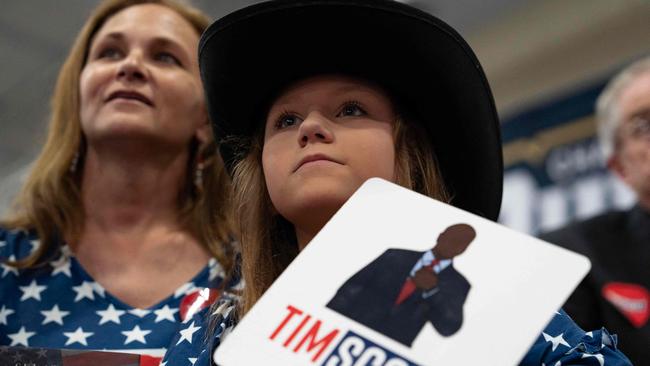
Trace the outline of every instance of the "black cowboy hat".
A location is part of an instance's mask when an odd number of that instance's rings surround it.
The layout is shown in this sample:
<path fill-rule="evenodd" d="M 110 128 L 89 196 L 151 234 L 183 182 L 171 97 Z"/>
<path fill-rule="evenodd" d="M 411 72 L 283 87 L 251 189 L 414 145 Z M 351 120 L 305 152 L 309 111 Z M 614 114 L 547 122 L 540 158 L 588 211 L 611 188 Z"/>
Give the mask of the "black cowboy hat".
<path fill-rule="evenodd" d="M 199 64 L 207 99 L 207 106 L 224 162 L 231 173 L 233 165 L 247 153 L 245 140 L 252 137 L 261 126 L 272 98 L 291 83 L 309 76 L 326 73 L 350 75 L 373 81 L 384 87 L 426 132 L 433 146 L 446 186 L 452 195 L 453 205 L 493 220 L 498 217 L 502 193 L 503 168 L 498 118 L 489 85 L 476 57 L 468 45 L 454 29 L 434 16 L 404 4 L 386 0 L 278 0 L 253 5 L 234 12 L 214 22 L 202 35 L 199 47 Z"/>

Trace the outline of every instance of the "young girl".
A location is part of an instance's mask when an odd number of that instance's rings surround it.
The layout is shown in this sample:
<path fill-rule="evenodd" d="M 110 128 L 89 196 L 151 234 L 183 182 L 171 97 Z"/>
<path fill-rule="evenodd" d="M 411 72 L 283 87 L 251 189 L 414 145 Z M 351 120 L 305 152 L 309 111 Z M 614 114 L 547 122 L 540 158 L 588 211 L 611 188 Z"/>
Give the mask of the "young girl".
<path fill-rule="evenodd" d="M 236 305 L 223 303 L 215 308 L 216 328 L 212 347 L 217 347 L 224 332 L 245 314 L 277 277 L 351 195 L 369 177 L 380 177 L 493 220 L 497 218 L 501 199 L 502 167 L 498 121 L 488 84 L 476 58 L 461 37 L 446 24 L 428 14 L 397 2 L 371 0 L 339 1 L 308 1 L 289 0 L 257 4 L 229 15 L 216 22 L 201 36 L 200 65 L 210 113 L 223 157 L 234 180 L 236 215 L 241 228 L 242 270 L 246 285 L 242 299 Z M 616 340 L 603 329 L 586 334 L 563 312 L 558 313 L 531 348 L 521 364 L 629 365 L 629 361 L 615 347 Z M 196 364 L 207 363 L 210 351 L 201 353 Z"/>

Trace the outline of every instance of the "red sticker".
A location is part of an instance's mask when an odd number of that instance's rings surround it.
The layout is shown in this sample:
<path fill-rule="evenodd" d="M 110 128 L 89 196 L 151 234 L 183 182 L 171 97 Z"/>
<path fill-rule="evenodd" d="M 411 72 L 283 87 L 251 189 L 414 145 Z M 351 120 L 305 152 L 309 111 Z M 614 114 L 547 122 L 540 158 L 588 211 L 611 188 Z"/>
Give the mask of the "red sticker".
<path fill-rule="evenodd" d="M 210 305 L 215 302 L 219 295 L 219 291 L 215 289 L 205 288 L 201 289 L 197 289 L 189 293 L 181 300 L 180 307 L 180 317 L 183 322 Z"/>
<path fill-rule="evenodd" d="M 650 301 L 650 294 L 647 289 L 640 285 L 618 282 L 611 282 L 604 285 L 602 289 L 602 296 L 616 307 L 635 327 L 640 328 L 646 324 L 650 315 L 649 305 Z"/>

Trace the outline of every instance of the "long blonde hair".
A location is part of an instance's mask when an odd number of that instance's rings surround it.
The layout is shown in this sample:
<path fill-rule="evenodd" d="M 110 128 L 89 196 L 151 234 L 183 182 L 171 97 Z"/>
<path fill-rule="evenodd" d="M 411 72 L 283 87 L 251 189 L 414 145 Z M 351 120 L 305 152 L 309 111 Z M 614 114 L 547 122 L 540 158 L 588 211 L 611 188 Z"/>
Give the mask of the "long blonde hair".
<path fill-rule="evenodd" d="M 1 223 L 7 229 L 35 230 L 42 244 L 30 256 L 12 264 L 20 268 L 29 268 L 41 262 L 62 239 L 77 240 L 83 228 L 84 220 L 80 191 L 81 169 L 86 143 L 81 130 L 80 118 L 79 81 L 93 37 L 110 17 L 128 7 L 141 4 L 159 4 L 171 9 L 187 20 L 199 35 L 210 25 L 210 19 L 202 12 L 188 4 L 172 0 L 108 0 L 103 2 L 94 10 L 78 35 L 59 73 L 51 103 L 51 114 L 46 142 L 31 168 L 31 172 L 14 204 L 12 215 Z M 233 262 L 229 246 L 232 226 L 229 221 L 228 202 L 229 180 L 213 144 L 202 151 L 202 159 L 213 162 L 203 170 L 203 193 L 192 184 L 197 155 L 196 142 L 191 143 L 185 187 L 179 196 L 180 218 L 187 229 L 197 236 L 202 244 L 218 259 L 228 273 L 232 270 Z M 69 171 L 72 163 L 80 167 L 73 172 Z"/>
<path fill-rule="evenodd" d="M 261 161 L 263 136 L 261 131 L 249 141 L 240 141 L 250 152 L 234 166 L 233 173 L 233 186 L 235 190 L 233 201 L 236 222 L 240 235 L 242 263 L 241 273 L 245 284 L 242 300 L 239 307 L 240 316 L 244 315 L 255 303 L 295 257 L 299 252 L 292 224 L 278 214 L 273 208 L 265 183 Z M 395 146 L 396 183 L 441 201 L 448 202 L 449 198 L 445 188 L 431 144 L 426 138 L 427 135 L 417 123 L 406 124 L 401 118 L 394 123 L 393 131 Z"/>

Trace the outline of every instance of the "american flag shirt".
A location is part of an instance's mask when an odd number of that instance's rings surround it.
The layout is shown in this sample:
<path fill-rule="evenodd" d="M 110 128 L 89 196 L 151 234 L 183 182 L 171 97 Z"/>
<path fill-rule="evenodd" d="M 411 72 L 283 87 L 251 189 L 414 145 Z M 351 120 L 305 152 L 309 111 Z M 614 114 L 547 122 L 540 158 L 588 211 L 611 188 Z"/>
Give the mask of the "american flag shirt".
<path fill-rule="evenodd" d="M 39 242 L 34 234 L 21 231 L 0 230 L 0 345 L 35 347 L 106 350 L 116 350 L 162 357 L 173 339 L 186 325 L 181 323 L 181 305 L 185 297 L 194 295 L 203 288 L 218 288 L 224 277 L 223 269 L 214 259 L 192 279 L 180 287 L 166 299 L 147 309 L 134 308 L 125 304 L 110 294 L 85 271 L 66 245 L 61 245 L 46 265 L 26 270 L 19 270 L 1 262 L 24 258 L 38 246 Z"/>

